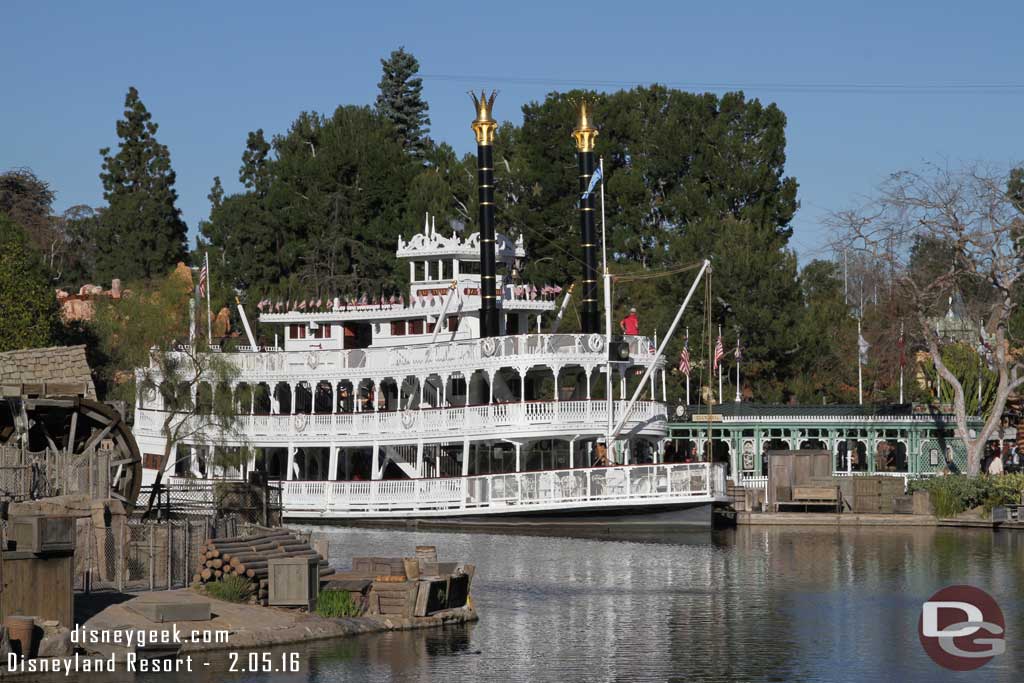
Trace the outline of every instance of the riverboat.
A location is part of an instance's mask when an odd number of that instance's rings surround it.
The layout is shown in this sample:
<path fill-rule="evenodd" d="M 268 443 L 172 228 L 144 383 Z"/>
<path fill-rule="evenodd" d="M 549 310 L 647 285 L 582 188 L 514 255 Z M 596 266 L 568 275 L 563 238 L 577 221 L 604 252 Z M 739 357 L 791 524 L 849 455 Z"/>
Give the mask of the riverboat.
<path fill-rule="evenodd" d="M 165 480 L 242 476 L 256 470 L 281 483 L 284 518 L 294 521 L 407 523 L 412 520 L 459 525 L 709 525 L 714 504 L 728 502 L 723 464 L 664 462 L 662 446 L 668 435 L 664 358 L 653 339 L 643 335 L 611 336 L 607 305 L 603 331 L 597 303 L 597 243 L 594 216 L 594 131 L 583 108 L 576 133 L 580 171 L 580 214 L 582 253 L 581 332 L 568 334 L 557 331 L 574 289 L 532 285 L 519 278 L 527 254 L 524 238 L 502 235 L 494 230 L 493 134 L 496 124 L 490 116 L 493 97 L 480 96 L 473 128 L 478 140 L 480 231 L 466 236 L 438 229 L 429 217 L 410 239 L 399 238 L 396 257 L 408 265 L 410 286 L 406 296 L 260 305 L 259 323 L 280 330 L 273 346 L 258 346 L 241 311 L 250 343 L 222 356 L 237 368 L 237 379 L 222 386 L 198 383 L 194 400 L 230 400 L 237 411 L 230 433 L 209 434 L 210 426 L 199 423 L 174 445 L 179 457 L 144 456 L 146 479 L 153 481 L 160 469 Z M 133 431 L 143 454 L 164 453 L 168 406 L 161 391 L 139 391 Z M 209 446 L 247 450 L 250 460 L 239 467 L 214 469 Z M 171 421 L 203 420 L 200 415 L 180 414 Z"/>

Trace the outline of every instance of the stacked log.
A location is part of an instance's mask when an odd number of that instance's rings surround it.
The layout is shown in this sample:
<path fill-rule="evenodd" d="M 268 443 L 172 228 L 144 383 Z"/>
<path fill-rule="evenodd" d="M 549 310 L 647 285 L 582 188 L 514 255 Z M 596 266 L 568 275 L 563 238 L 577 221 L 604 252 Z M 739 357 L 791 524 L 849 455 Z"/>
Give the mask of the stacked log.
<path fill-rule="evenodd" d="M 228 576 L 244 577 L 251 584 L 252 592 L 251 603 L 266 605 L 268 597 L 268 576 L 269 560 L 280 558 L 318 558 L 320 577 L 334 573 L 324 558 L 304 540 L 287 530 L 278 530 L 251 536 L 214 539 L 208 539 L 202 547 L 199 556 L 199 564 L 192 583 L 199 585 L 221 580 Z"/>

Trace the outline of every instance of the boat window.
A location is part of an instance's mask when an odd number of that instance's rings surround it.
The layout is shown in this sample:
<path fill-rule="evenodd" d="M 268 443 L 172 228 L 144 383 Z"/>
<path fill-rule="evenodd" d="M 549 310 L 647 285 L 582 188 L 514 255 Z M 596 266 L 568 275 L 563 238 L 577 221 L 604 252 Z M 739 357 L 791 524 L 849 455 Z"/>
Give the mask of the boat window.
<path fill-rule="evenodd" d="M 406 334 L 406 323 L 403 319 L 403 321 L 391 321 L 391 336 L 402 336 Z"/>
<path fill-rule="evenodd" d="M 460 262 L 459 271 L 460 269 L 460 274 L 481 274 L 480 261 L 466 261 L 464 260 Z"/>
<path fill-rule="evenodd" d="M 449 280 L 453 278 L 453 260 L 445 260 L 441 262 L 442 270 L 442 279 Z"/>
<path fill-rule="evenodd" d="M 414 281 L 422 281 L 426 279 L 425 270 L 426 262 L 422 261 L 413 261 L 414 277 Z"/>
<path fill-rule="evenodd" d="M 409 321 L 409 334 L 416 335 L 423 334 L 424 326 L 424 319 L 414 319 Z"/>
<path fill-rule="evenodd" d="M 320 339 L 331 338 L 332 334 L 332 325 L 328 324 L 323 324 L 312 330 L 313 334 L 313 338 Z"/>
<path fill-rule="evenodd" d="M 289 339 L 306 339 L 306 330 L 305 325 L 301 324 L 290 324 L 289 327 Z"/>
<path fill-rule="evenodd" d="M 460 321 L 460 317 L 457 315 L 449 315 L 447 318 L 447 331 L 457 331 L 459 327 Z"/>

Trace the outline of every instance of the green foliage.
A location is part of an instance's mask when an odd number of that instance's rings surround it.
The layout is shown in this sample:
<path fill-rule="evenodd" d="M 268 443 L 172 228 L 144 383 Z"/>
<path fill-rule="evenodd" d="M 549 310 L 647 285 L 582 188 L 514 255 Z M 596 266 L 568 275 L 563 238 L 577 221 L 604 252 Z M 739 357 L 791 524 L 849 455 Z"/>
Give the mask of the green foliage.
<path fill-rule="evenodd" d="M 112 387 L 109 398 L 118 398 L 133 403 L 135 398 L 135 377 L 122 374 L 127 370 L 150 366 L 152 348 L 167 350 L 177 341 L 188 342 L 189 300 L 191 293 L 191 277 L 177 272 L 146 284 L 134 285 L 130 294 L 119 300 L 101 298 L 96 300 L 93 320 L 89 327 L 96 336 L 98 349 L 106 361 L 95 371 Z"/>
<path fill-rule="evenodd" d="M 353 600 L 349 591 L 328 589 L 319 593 L 315 610 L 319 616 L 331 618 L 360 616 L 361 610 L 359 603 Z"/>
<path fill-rule="evenodd" d="M 54 292 L 49 284 L 47 274 L 37 252 L 29 244 L 23 229 L 4 214 L 0 213 L 0 352 L 16 349 L 45 347 L 53 344 L 60 326 Z"/>
<path fill-rule="evenodd" d="M 247 578 L 232 574 L 223 576 L 221 579 L 204 584 L 203 589 L 207 594 L 216 599 L 228 602 L 239 603 L 246 602 L 253 594 L 253 585 Z"/>
<path fill-rule="evenodd" d="M 1024 492 L 1024 473 L 1017 473 L 994 476 L 982 475 L 975 476 L 959 475 L 942 476 L 910 481 L 908 489 L 912 492 L 918 490 L 928 491 L 937 516 L 941 518 L 951 518 L 963 512 L 980 506 L 984 509 L 986 516 L 990 515 L 993 508 L 1000 505 L 1019 503 Z"/>
<path fill-rule="evenodd" d="M 377 111 L 391 122 L 399 141 L 404 149 L 416 156 L 422 156 L 429 144 L 428 134 L 430 122 L 427 103 L 422 96 L 422 79 L 418 77 L 419 64 L 415 57 L 401 47 L 391 53 L 388 59 L 381 60 L 383 74 L 378 85 L 380 91 L 376 100 Z"/>
<path fill-rule="evenodd" d="M 176 206 L 175 176 L 167 146 L 159 143 L 155 137 L 158 127 L 142 102 L 136 89 L 132 86 L 126 94 L 124 120 L 117 121 L 118 151 L 111 156 L 109 147 L 100 150 L 103 160 L 103 170 L 100 174 L 108 207 L 102 212 L 93 240 L 98 246 L 95 277 L 104 282 L 116 277 L 131 280 L 161 276 L 185 257 L 187 228 Z"/>
<path fill-rule="evenodd" d="M 960 382 L 963 388 L 967 415 L 980 415 L 987 419 L 992 409 L 998 389 L 998 375 L 981 360 L 979 352 L 963 343 L 950 343 L 943 346 L 941 350 L 942 360 L 946 366 Z M 936 368 L 930 361 L 921 364 L 920 369 L 929 385 L 940 388 L 939 401 L 943 404 L 952 404 L 954 400 L 953 386 L 949 382 L 941 381 Z M 979 382 L 981 386 L 981 400 L 979 404 L 978 392 Z"/>
<path fill-rule="evenodd" d="M 390 124 L 367 107 L 339 107 L 330 118 L 314 113 L 302 113 L 286 134 L 273 137 L 273 159 L 260 131 L 250 135 L 240 178 L 248 185 L 245 193 L 227 196 L 213 206 L 209 220 L 201 225 L 202 237 L 223 254 L 220 272 L 233 278 L 231 285 L 282 298 L 334 296 L 339 293 L 379 292 L 383 288 L 397 288 L 406 275 L 395 263 L 394 253 L 399 233 L 415 230 L 405 220 L 405 208 L 411 182 L 420 169 L 396 141 Z"/>

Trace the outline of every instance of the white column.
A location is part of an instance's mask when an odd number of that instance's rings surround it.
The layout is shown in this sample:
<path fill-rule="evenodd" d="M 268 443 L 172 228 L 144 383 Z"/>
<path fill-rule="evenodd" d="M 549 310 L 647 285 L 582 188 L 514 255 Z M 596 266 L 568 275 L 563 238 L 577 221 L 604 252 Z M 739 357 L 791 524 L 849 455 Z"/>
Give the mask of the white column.
<path fill-rule="evenodd" d="M 288 456 L 287 454 L 286 475 L 286 480 L 290 481 L 294 479 L 293 472 L 295 460 L 296 448 L 293 444 L 289 444 L 287 448 Z"/>
<path fill-rule="evenodd" d="M 374 480 L 378 480 L 381 478 L 382 470 L 379 463 L 379 443 L 374 441 L 372 448 L 371 477 Z"/>
<path fill-rule="evenodd" d="M 560 366 L 555 366 L 552 368 L 554 377 L 554 401 L 558 402 L 560 400 L 559 381 L 559 376 L 561 368 Z"/>
<path fill-rule="evenodd" d="M 656 393 L 655 374 L 653 371 L 650 375 L 650 400 L 655 402 L 656 398 Z"/>
<path fill-rule="evenodd" d="M 416 469 L 417 473 L 420 477 L 424 476 L 423 464 L 424 446 L 422 439 L 417 441 L 416 464 Z"/>
<path fill-rule="evenodd" d="M 463 440 L 463 449 L 462 472 L 462 476 L 464 477 L 468 476 L 469 460 L 469 445 L 470 443 L 468 439 Z"/>
<path fill-rule="evenodd" d="M 521 454 L 521 444 L 517 441 L 515 444 L 515 469 L 517 473 L 522 471 Z"/>
<path fill-rule="evenodd" d="M 332 444 L 329 448 L 329 460 L 327 476 L 325 476 L 325 480 L 333 480 L 337 479 L 338 454 L 339 448 Z"/>
<path fill-rule="evenodd" d="M 663 369 L 661 373 L 662 387 L 662 401 L 667 403 L 667 392 L 666 375 L 666 371 Z"/>
<path fill-rule="evenodd" d="M 494 379 L 497 371 L 488 371 L 489 382 L 488 380 L 489 395 L 488 404 L 494 404 Z"/>

